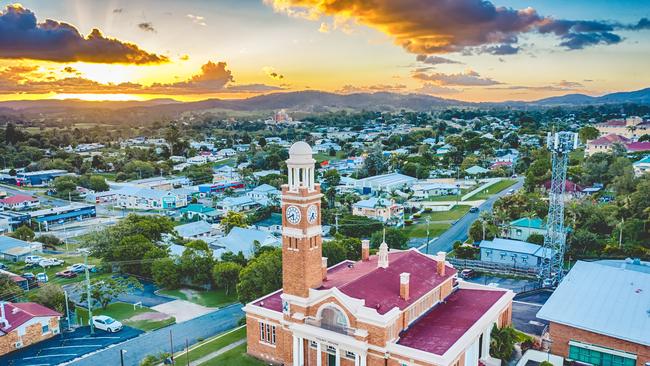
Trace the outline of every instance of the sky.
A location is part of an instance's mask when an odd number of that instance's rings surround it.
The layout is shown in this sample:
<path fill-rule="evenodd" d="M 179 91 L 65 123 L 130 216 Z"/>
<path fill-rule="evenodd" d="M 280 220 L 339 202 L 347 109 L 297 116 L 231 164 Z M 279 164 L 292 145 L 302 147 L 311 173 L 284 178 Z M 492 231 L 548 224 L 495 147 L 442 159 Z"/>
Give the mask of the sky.
<path fill-rule="evenodd" d="M 0 0 L 0 100 L 70 98 L 93 100 L 140 100 L 156 98 L 172 98 L 185 101 L 212 98 L 239 98 L 274 92 L 321 90 L 338 93 L 377 92 L 418 93 L 468 101 L 530 100 L 572 93 L 600 95 L 610 92 L 636 90 L 650 86 L 650 0 L 491 0 L 155 0 L 26 0 L 19 3 Z"/>

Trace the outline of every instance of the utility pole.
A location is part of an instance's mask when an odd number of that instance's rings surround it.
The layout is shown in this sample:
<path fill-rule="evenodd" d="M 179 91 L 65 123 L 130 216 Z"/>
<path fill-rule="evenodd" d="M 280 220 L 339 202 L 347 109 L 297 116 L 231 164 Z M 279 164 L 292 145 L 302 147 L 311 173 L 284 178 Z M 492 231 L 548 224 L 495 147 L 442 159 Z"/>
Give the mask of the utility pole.
<path fill-rule="evenodd" d="M 339 232 L 339 227 L 338 218 L 338 214 L 336 214 L 335 217 L 335 228 L 337 235 Z"/>
<path fill-rule="evenodd" d="M 65 303 L 66 309 L 66 320 L 68 324 L 68 331 L 72 331 L 71 326 L 70 317 L 68 299 L 68 295 L 66 290 L 64 290 Z"/>
<path fill-rule="evenodd" d="M 171 363 L 173 366 L 174 362 L 174 351 L 173 342 L 172 331 L 170 328 L 169 334 L 170 338 L 170 343 Z"/>
<path fill-rule="evenodd" d="M 429 254 L 429 228 L 430 220 L 427 216 L 426 220 L 427 226 L 427 231 L 426 254 Z"/>
<path fill-rule="evenodd" d="M 187 337 L 186 340 L 186 354 L 187 366 L 190 366 L 189 351 L 189 343 Z"/>
<path fill-rule="evenodd" d="M 92 321 L 92 304 L 91 295 L 90 282 L 88 266 L 88 253 L 87 250 L 84 254 L 84 265 L 86 281 L 86 289 L 88 309 L 88 320 L 90 328 L 90 334 L 94 336 L 94 329 Z"/>

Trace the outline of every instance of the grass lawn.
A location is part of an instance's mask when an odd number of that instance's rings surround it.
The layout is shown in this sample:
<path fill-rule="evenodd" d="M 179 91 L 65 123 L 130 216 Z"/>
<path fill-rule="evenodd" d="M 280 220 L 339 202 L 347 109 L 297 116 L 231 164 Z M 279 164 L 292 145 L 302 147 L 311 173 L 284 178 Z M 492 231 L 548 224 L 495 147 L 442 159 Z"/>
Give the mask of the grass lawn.
<path fill-rule="evenodd" d="M 419 219 L 414 219 L 421 223 L 425 223 L 428 217 L 431 222 L 438 221 L 457 220 L 468 212 L 471 206 L 467 205 L 455 205 L 451 210 L 447 211 L 440 211 L 438 212 L 434 211 L 427 213 L 423 213 Z"/>
<path fill-rule="evenodd" d="M 319 162 L 326 161 L 324 160 L 331 161 L 337 161 L 346 158 L 347 153 L 341 150 L 336 153 L 336 156 L 331 156 L 327 153 L 322 153 L 314 154 L 314 159 Z"/>
<path fill-rule="evenodd" d="M 477 193 L 467 198 L 466 201 L 477 200 L 482 200 L 487 199 L 495 194 L 500 192 L 515 184 L 518 181 L 511 179 L 504 179 L 488 187 L 484 190 Z"/>
<path fill-rule="evenodd" d="M 463 195 L 446 195 L 442 196 L 431 196 L 424 199 L 423 198 L 423 202 L 450 202 L 454 202 L 459 201 L 462 196 Z"/>
<path fill-rule="evenodd" d="M 237 302 L 237 298 L 236 291 L 232 291 L 227 296 L 224 289 L 219 289 L 207 291 L 201 291 L 186 289 L 180 289 L 178 290 L 159 290 L 160 294 L 177 298 L 195 303 L 207 307 L 222 307 Z"/>
<path fill-rule="evenodd" d="M 197 360 L 228 345 L 246 337 L 246 328 L 242 327 L 233 331 L 231 330 L 220 334 L 203 341 L 195 345 L 190 349 L 189 356 L 190 363 Z M 187 363 L 187 354 L 180 352 L 175 355 L 175 359 L 182 364 Z"/>
<path fill-rule="evenodd" d="M 403 227 L 407 237 L 412 237 L 427 238 L 427 223 L 423 223 Z M 452 225 L 445 223 L 429 223 L 429 238 L 435 238 L 448 229 Z"/>
<path fill-rule="evenodd" d="M 201 366 L 258 366 L 267 365 L 267 363 L 254 358 L 246 354 L 246 344 L 241 344 L 243 345 L 238 346 L 233 349 L 226 352 L 215 358 L 201 364 Z"/>
<path fill-rule="evenodd" d="M 145 331 L 148 331 L 156 329 L 175 323 L 175 319 L 172 317 L 160 320 L 127 320 L 136 315 L 149 313 L 156 314 L 160 314 L 160 313 L 147 307 L 139 307 L 134 309 L 133 305 L 121 302 L 117 302 L 108 305 L 106 309 L 93 309 L 93 315 L 107 315 L 121 322 L 126 325 Z M 88 318 L 88 310 L 81 308 L 77 308 L 77 317 L 80 323 L 87 324 Z"/>

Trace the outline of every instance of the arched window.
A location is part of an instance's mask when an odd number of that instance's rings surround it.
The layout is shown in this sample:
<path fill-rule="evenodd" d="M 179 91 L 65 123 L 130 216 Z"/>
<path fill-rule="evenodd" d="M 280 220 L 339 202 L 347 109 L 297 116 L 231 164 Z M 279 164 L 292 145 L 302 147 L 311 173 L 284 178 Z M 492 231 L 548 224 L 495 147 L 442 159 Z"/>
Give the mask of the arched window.
<path fill-rule="evenodd" d="M 337 331 L 346 329 L 349 325 L 345 314 L 340 310 L 336 308 L 330 306 L 323 309 L 321 313 L 321 327 L 331 330 Z"/>

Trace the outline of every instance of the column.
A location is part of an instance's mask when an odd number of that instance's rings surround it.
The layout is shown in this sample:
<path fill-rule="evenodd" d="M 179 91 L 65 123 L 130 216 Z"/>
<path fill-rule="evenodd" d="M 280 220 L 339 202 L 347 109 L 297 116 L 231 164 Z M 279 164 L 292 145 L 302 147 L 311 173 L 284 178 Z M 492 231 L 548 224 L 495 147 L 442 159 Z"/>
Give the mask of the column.
<path fill-rule="evenodd" d="M 304 366 L 305 362 L 304 361 L 304 353 L 305 355 L 304 348 L 304 338 L 299 338 L 299 361 L 298 365 L 300 366 Z"/>
<path fill-rule="evenodd" d="M 294 366 L 298 366 L 300 365 L 299 360 L 299 339 L 298 337 L 294 335 L 293 338 L 293 356 L 292 363 Z"/>
<path fill-rule="evenodd" d="M 360 355 L 359 353 L 355 353 L 355 366 L 360 366 Z"/>
<path fill-rule="evenodd" d="M 360 359 L 360 366 L 366 366 L 367 360 L 367 355 L 368 354 L 365 353 L 361 354 Z"/>
<path fill-rule="evenodd" d="M 340 360 L 341 356 L 340 352 L 340 348 L 337 347 L 336 349 L 335 360 L 335 366 L 339 366 L 341 365 Z"/>
<path fill-rule="evenodd" d="M 317 343 L 316 360 L 316 366 L 322 366 L 322 347 L 320 342 Z"/>

